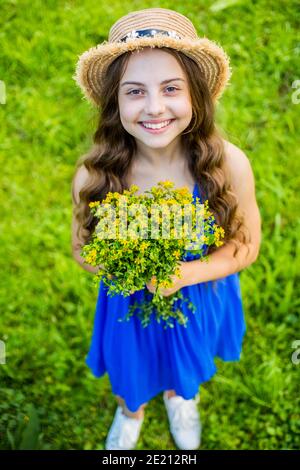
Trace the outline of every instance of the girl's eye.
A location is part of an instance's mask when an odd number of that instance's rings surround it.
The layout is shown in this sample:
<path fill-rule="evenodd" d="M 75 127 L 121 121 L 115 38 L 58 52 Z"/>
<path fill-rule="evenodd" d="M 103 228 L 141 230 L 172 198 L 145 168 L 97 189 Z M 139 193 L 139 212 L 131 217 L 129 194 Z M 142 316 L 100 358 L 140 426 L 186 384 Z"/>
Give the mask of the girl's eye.
<path fill-rule="evenodd" d="M 140 90 L 135 89 L 137 90 L 132 90 L 127 93 L 128 95 L 135 94 L 137 94 L 132 92 L 138 91 Z"/>
<path fill-rule="evenodd" d="M 170 87 L 166 87 L 170 89 L 170 88 L 174 88 L 172 89 L 177 90 L 177 88 L 173 86 L 168 86 Z"/>
<path fill-rule="evenodd" d="M 134 92 L 138 92 L 142 90 L 139 89 L 135 89 L 130 91 L 126 94 L 131 95 L 137 95 L 137 93 L 132 93 Z M 167 88 L 166 86 L 166 89 L 170 89 L 179 90 L 176 87 L 172 86 L 168 86 Z"/>

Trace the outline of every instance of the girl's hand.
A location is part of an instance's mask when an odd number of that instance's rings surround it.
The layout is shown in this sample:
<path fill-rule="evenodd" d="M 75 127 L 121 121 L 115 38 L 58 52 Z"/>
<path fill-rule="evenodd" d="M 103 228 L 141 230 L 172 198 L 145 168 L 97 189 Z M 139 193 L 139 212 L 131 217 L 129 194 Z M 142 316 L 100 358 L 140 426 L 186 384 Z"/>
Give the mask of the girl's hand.
<path fill-rule="evenodd" d="M 188 262 L 182 262 L 181 260 L 179 267 L 181 278 L 175 275 L 171 276 L 172 283 L 172 287 L 166 288 L 159 288 L 159 293 L 164 296 L 169 296 L 171 295 L 183 287 L 187 285 L 188 285 L 186 276 L 185 275 Z M 151 279 L 146 285 L 149 291 L 154 294 L 156 289 L 155 283 L 156 279 L 155 275 Z"/>

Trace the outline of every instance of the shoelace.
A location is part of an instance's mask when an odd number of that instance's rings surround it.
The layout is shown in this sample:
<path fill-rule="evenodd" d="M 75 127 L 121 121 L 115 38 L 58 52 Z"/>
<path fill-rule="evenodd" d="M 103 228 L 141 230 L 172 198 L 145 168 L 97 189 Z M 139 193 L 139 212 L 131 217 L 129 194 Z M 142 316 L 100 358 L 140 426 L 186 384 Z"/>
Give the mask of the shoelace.
<path fill-rule="evenodd" d="M 190 401 L 191 400 L 185 400 L 180 403 L 178 403 L 176 407 L 171 411 L 172 415 L 172 427 L 174 430 L 179 429 L 189 429 L 195 426 L 199 426 L 199 416 L 196 405 L 201 401 L 198 395 L 194 400 Z"/>
<path fill-rule="evenodd" d="M 128 417 L 121 412 L 120 415 L 121 415 L 122 423 L 119 429 L 120 433 L 115 435 L 111 436 L 111 444 L 115 447 L 119 447 L 123 448 L 130 447 L 135 443 L 137 432 L 140 424 L 138 420 L 132 421 L 134 419 Z M 134 437 L 132 435 L 134 431 Z"/>

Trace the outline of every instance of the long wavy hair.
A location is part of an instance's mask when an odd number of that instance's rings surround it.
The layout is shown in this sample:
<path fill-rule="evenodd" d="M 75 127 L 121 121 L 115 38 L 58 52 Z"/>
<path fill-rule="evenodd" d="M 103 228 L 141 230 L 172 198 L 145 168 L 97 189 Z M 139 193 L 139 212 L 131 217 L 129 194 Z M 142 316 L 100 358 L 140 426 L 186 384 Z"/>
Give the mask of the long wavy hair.
<path fill-rule="evenodd" d="M 223 227 L 225 233 L 224 242 L 233 242 L 235 246 L 234 257 L 241 243 L 245 244 L 247 240 L 243 216 L 239 213 L 237 199 L 229 182 L 225 162 L 225 154 L 224 143 L 214 121 L 214 105 L 205 80 L 196 62 L 181 52 L 165 47 L 160 48 L 175 57 L 185 73 L 188 81 L 192 105 L 192 118 L 190 124 L 181 135 L 182 143 L 188 159 L 188 167 L 199 187 L 204 198 L 208 199 L 209 209 L 214 215 L 217 224 Z M 126 177 L 131 166 L 136 150 L 136 141 L 123 127 L 119 117 L 118 98 L 119 84 L 131 54 L 130 51 L 120 56 L 111 63 L 107 70 L 101 101 L 97 128 L 94 134 L 92 148 L 77 161 L 74 177 L 78 168 L 83 164 L 90 175 L 79 193 L 79 203 L 74 206 L 74 214 L 79 224 L 78 235 L 86 244 L 90 241 L 97 221 L 91 213 L 88 204 L 92 201 L 104 199 L 109 191 L 122 193 L 124 189 L 129 189 L 126 181 Z M 214 252 L 218 248 L 210 245 L 207 254 Z"/>

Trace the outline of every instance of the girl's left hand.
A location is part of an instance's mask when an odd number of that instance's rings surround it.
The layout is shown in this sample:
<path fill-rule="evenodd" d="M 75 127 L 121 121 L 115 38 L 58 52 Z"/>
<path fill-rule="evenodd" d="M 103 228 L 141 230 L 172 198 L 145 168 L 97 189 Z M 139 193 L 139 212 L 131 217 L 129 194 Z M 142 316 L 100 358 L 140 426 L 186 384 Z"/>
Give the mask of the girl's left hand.
<path fill-rule="evenodd" d="M 185 262 L 181 261 L 179 266 L 181 278 L 175 275 L 171 276 L 172 283 L 172 287 L 166 288 L 159 288 L 159 293 L 164 296 L 169 296 L 171 295 L 183 287 L 187 285 L 185 273 L 186 273 L 187 262 Z M 146 285 L 148 289 L 151 293 L 155 293 L 156 287 L 154 283 L 152 282 L 156 280 L 155 276 L 153 276 L 150 281 L 151 282 L 146 283 Z"/>

